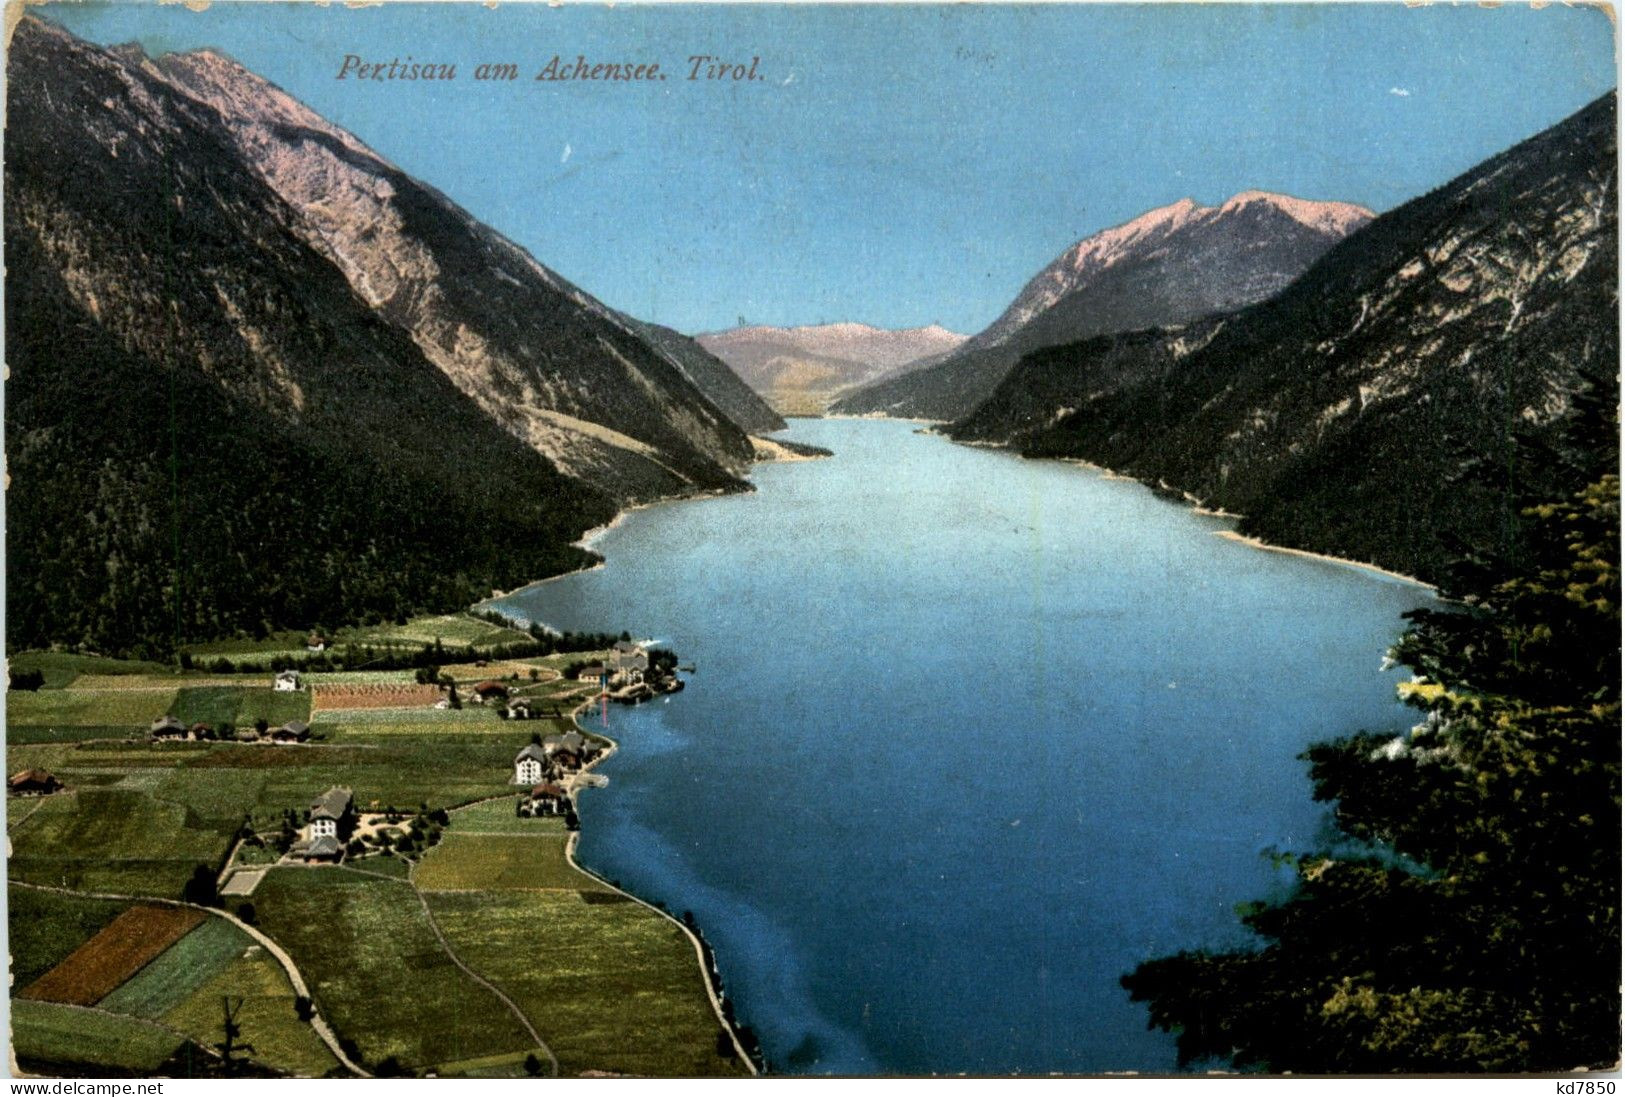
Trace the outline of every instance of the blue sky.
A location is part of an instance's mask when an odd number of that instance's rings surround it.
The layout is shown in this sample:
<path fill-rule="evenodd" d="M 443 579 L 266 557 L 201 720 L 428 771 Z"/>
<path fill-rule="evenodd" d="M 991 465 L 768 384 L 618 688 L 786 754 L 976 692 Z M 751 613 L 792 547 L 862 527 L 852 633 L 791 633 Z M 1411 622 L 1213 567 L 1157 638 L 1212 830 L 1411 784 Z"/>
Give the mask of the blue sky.
<path fill-rule="evenodd" d="M 798 324 L 854 319 L 892 328 L 935 323 L 972 333 L 993 320 L 1031 275 L 1078 238 L 1184 196 L 1209 205 L 1253 187 L 1389 209 L 1568 115 L 1615 85 L 1614 28 L 1596 8 L 1397 4 L 721 5 L 388 4 L 377 8 L 218 1 L 204 11 L 123 1 L 36 8 L 93 42 L 140 41 L 152 52 L 209 46 L 228 52 L 528 248 L 543 262 L 615 307 L 692 333 L 749 323 Z M 554 53 L 597 61 L 659 62 L 670 78 L 642 84 L 543 83 L 532 79 Z M 335 80 L 346 53 L 369 60 L 456 63 L 452 84 Z M 689 82 L 687 57 L 760 58 L 756 82 Z M 472 79 L 479 62 L 516 63 L 521 79 L 497 84 Z"/>

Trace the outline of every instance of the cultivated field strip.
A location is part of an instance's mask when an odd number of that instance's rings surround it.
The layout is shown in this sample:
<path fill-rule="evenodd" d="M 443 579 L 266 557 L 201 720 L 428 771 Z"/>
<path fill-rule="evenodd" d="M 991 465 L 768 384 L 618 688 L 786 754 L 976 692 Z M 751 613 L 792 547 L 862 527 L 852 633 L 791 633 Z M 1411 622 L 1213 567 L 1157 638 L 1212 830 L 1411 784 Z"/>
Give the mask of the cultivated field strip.
<path fill-rule="evenodd" d="M 92 1007 L 202 922 L 206 916 L 197 910 L 141 905 L 124 912 L 50 971 L 17 995 L 21 998 Z"/>

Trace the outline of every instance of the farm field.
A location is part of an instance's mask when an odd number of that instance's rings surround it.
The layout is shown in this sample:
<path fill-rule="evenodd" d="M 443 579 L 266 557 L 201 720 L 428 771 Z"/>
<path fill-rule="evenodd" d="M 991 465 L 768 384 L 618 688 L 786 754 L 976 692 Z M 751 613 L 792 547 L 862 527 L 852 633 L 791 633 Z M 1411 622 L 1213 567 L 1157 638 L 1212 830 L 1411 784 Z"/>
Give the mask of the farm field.
<path fill-rule="evenodd" d="M 720 1028 L 696 971 L 694 946 L 676 925 L 640 904 L 610 892 L 599 894 L 619 901 L 589 903 L 575 890 L 429 894 L 427 898 L 444 934 L 465 962 L 508 993 L 533 1021 L 560 1061 L 562 1075 L 589 1069 L 643 1075 L 743 1075 L 748 1071 L 736 1058 L 717 1055 Z M 534 962 L 540 949 L 547 962 Z"/>
<path fill-rule="evenodd" d="M 561 831 L 522 836 L 489 833 L 469 834 L 458 831 L 456 821 L 437 846 L 431 849 L 413 874 L 413 881 L 422 891 L 457 890 L 529 889 L 607 890 L 603 884 L 573 868 L 565 858 L 566 835 Z"/>
<path fill-rule="evenodd" d="M 271 728 L 294 720 L 308 721 L 312 702 L 309 693 L 302 691 L 277 691 L 267 687 L 217 686 L 197 686 L 181 688 L 169 712 L 184 724 L 207 723 L 218 729 L 227 723 L 237 727 L 254 727 L 257 720 L 265 720 Z"/>
<path fill-rule="evenodd" d="M 242 954 L 253 942 L 246 934 L 222 918 L 205 917 L 203 921 L 95 1004 L 101 1009 L 148 1019 L 158 1019 L 181 1004 L 200 987 Z"/>
<path fill-rule="evenodd" d="M 64 960 L 67 956 L 97 933 L 128 907 L 126 903 L 64 895 L 11 884 L 7 890 L 8 920 L 12 983 L 14 988 L 27 987 Z"/>
<path fill-rule="evenodd" d="M 39 671 L 44 677 L 43 688 L 48 690 L 64 688 L 84 674 L 117 675 L 165 674 L 171 669 L 160 663 L 126 660 L 101 656 L 36 651 L 11 654 L 7 657 L 9 671 L 21 673 Z"/>
<path fill-rule="evenodd" d="M 92 1007 L 196 926 L 207 916 L 192 909 L 141 905 L 121 913 L 93 937 L 73 951 L 62 962 L 17 994 L 19 998 Z"/>
<path fill-rule="evenodd" d="M 410 682 L 378 682 L 368 683 L 322 684 L 314 687 L 313 707 L 316 711 L 335 710 L 363 710 L 397 708 L 425 709 L 434 712 L 433 705 L 444 696 L 438 687 Z"/>
<path fill-rule="evenodd" d="M 347 643 L 378 646 L 392 645 L 417 647 L 438 642 L 446 648 L 490 647 L 496 645 L 529 641 L 532 637 L 519 630 L 495 625 L 465 614 L 456 614 L 413 619 L 405 625 L 386 625 L 367 628 L 341 630 L 337 639 L 338 646 Z"/>
<path fill-rule="evenodd" d="M 80 890 L 176 898 L 197 865 L 217 865 L 226 852 L 232 825 L 212 824 L 187 808 L 131 789 L 83 788 L 79 792 L 50 796 L 9 835 L 14 846 L 8 869 L 12 879 Z"/>
<path fill-rule="evenodd" d="M 339 1067 L 339 1063 L 309 1025 L 299 1019 L 295 1011 L 294 992 L 279 964 L 258 945 L 250 944 L 235 958 L 215 971 L 182 1001 L 162 1015 L 163 1024 L 187 1033 L 202 1044 L 211 1044 L 221 1039 L 221 996 L 242 1001 L 235 1018 L 242 1031 L 241 1040 L 254 1046 L 253 1060 L 290 1075 L 319 1077 Z"/>
<path fill-rule="evenodd" d="M 452 808 L 451 826 L 418 863 L 388 855 L 358 858 L 350 868 L 269 867 L 276 852 L 256 847 L 243 861 L 270 868 L 251 896 L 226 897 L 227 909 L 251 902 L 258 926 L 295 958 L 323 1015 L 366 1064 L 469 1077 L 523 1077 L 528 1054 L 548 1062 L 507 1005 L 453 962 L 422 902 L 458 922 L 457 956 L 493 983 L 511 979 L 531 997 L 521 1007 L 563 1058 L 565 1072 L 727 1073 L 741 1068 L 715 1053 L 717 1032 L 691 945 L 673 925 L 569 865 L 563 820 L 515 818 L 512 756 L 534 737 L 574 729 L 570 719 L 509 720 L 466 697 L 468 682 L 495 677 L 542 704 L 581 693 L 578 684 L 548 679 L 578 655 L 442 667 L 464 678 L 465 708 L 436 711 L 437 689 L 416 684 L 411 670 L 305 674 L 306 691 L 274 692 L 268 675 L 175 674 L 158 665 L 79 657 L 39 657 L 45 688 L 8 693 L 8 748 L 12 769 L 41 768 L 63 781 L 65 791 L 10 804 L 10 935 L 17 1052 L 44 1073 L 189 1071 L 222 1036 L 222 996 L 242 1001 L 236 1018 L 255 1063 L 275 1071 L 309 1077 L 345 1071 L 294 1007 L 294 993 L 280 965 L 235 925 L 190 909 L 37 890 L 30 886 L 177 899 L 196 870 L 219 871 L 245 822 L 266 833 L 334 784 L 352 788 L 359 810 Z M 311 743 L 147 742 L 146 725 L 165 712 L 184 722 L 241 727 L 315 717 Z M 524 939 L 525 957 L 498 957 L 501 946 Z M 483 636 L 490 626 L 474 621 L 461 636 Z M 491 972 L 462 954 L 466 946 L 487 959 Z M 627 995 L 628 982 L 640 978 L 640 997 Z M 483 915 L 461 900 L 489 903 Z"/>
<path fill-rule="evenodd" d="M 36 691 L 8 691 L 6 699 L 6 719 L 8 730 L 17 725 L 61 725 L 78 727 L 89 726 L 123 725 L 123 735 L 145 733 L 150 722 L 168 711 L 176 696 L 176 687 L 171 683 L 167 688 L 152 690 L 96 690 L 76 688 Z"/>
<path fill-rule="evenodd" d="M 244 676 L 214 676 L 197 673 L 178 673 L 172 671 L 158 674 L 87 674 L 75 679 L 71 688 L 85 690 L 141 691 L 154 690 L 172 690 L 185 686 L 269 687 L 273 683 L 270 675 Z"/>
<path fill-rule="evenodd" d="M 319 1008 L 339 1032 L 355 1041 L 365 1061 L 373 1065 L 392 1057 L 415 1070 L 431 1069 L 440 1063 L 524 1051 L 533 1042 L 500 1000 L 459 970 L 437 941 L 410 886 L 338 869 L 278 868 L 256 890 L 255 903 L 262 928 L 286 948 L 306 975 Z"/>
<path fill-rule="evenodd" d="M 184 1037 L 153 1022 L 55 1003 L 13 998 L 12 1003 L 12 1036 L 15 1053 L 24 1069 L 61 1072 L 71 1077 L 85 1073 L 84 1066 L 127 1070 L 142 1074 L 152 1074 L 183 1045 Z"/>
<path fill-rule="evenodd" d="M 511 795 L 458 808 L 451 813 L 451 824 L 454 832 L 465 836 L 480 835 L 567 836 L 568 832 L 561 818 L 520 818 L 515 815 L 515 804 L 519 790 L 514 788 Z"/>

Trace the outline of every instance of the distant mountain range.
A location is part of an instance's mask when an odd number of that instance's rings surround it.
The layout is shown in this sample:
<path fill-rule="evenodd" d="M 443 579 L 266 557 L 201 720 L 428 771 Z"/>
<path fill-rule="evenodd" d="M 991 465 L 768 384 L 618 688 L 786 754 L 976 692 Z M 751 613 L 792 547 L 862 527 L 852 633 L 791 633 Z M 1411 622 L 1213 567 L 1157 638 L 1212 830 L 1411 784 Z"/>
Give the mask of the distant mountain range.
<path fill-rule="evenodd" d="M 815 326 L 787 327 L 744 326 L 726 331 L 698 335 L 695 340 L 726 363 L 781 414 L 821 415 L 830 403 L 846 391 L 941 358 L 964 343 L 966 337 L 935 325 L 903 330 L 888 330 L 857 323 L 835 323 Z"/>
<path fill-rule="evenodd" d="M 1333 245 L 1372 218 L 1370 211 L 1347 203 L 1309 201 L 1249 190 L 1216 207 L 1203 207 L 1188 198 L 1079 241 L 1033 278 L 993 324 L 936 362 L 862 387 L 835 400 L 831 411 L 950 421 L 965 416 L 989 395 L 1024 353 L 1099 334 L 1179 323 L 1261 301 L 1281 291 Z"/>
<path fill-rule="evenodd" d="M 165 653 L 180 641 L 457 606 L 587 560 L 570 542 L 627 502 L 698 491 L 738 490 L 755 451 L 749 433 L 783 424 L 729 369 L 689 339 L 610 310 L 437 193 L 241 66 L 209 50 L 150 59 L 133 45 L 105 51 L 33 16 L 21 18 L 8 49 L 5 181 L 8 515 L 8 641 L 15 647 L 65 641 L 102 650 Z"/>
<path fill-rule="evenodd" d="M 1505 558 L 1518 550 L 1521 506 L 1565 496 L 1618 466 L 1618 295 L 1616 95 L 1612 92 L 1565 121 L 1378 219 L 1333 248 L 1289 288 L 1267 302 L 1194 322 L 1081 340 L 1031 354 L 1009 373 L 987 401 L 948 429 L 954 438 L 1013 447 L 1031 455 L 1080 457 L 1245 516 L 1241 529 L 1276 542 L 1368 561 L 1440 581 L 1453 557 Z"/>

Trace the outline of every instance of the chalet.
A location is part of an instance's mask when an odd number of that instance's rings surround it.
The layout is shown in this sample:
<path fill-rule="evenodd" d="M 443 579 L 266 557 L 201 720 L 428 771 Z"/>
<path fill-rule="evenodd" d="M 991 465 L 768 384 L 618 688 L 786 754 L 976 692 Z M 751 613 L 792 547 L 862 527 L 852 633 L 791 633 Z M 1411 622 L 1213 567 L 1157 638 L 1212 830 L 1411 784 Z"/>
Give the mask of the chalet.
<path fill-rule="evenodd" d="M 310 833 L 313 839 L 328 837 L 336 840 L 347 837 L 354 826 L 355 816 L 352 791 L 348 788 L 334 786 L 313 800 L 310 807 Z"/>
<path fill-rule="evenodd" d="M 187 727 L 173 716 L 165 715 L 154 720 L 150 726 L 149 732 L 150 738 L 155 741 L 176 740 L 184 740 L 190 737 Z"/>
<path fill-rule="evenodd" d="M 509 688 L 502 683 L 494 680 L 487 680 L 476 684 L 473 688 L 474 698 L 477 703 L 482 703 L 495 700 L 506 700 L 509 695 Z"/>
<path fill-rule="evenodd" d="M 8 793 L 15 796 L 33 796 L 48 795 L 62 788 L 61 782 L 48 772 L 40 769 L 26 769 L 11 776 L 8 781 Z"/>
<path fill-rule="evenodd" d="M 569 793 L 557 783 L 547 782 L 533 786 L 528 796 L 520 802 L 518 813 L 524 817 L 535 817 L 564 815 L 568 812 L 570 805 Z"/>
<path fill-rule="evenodd" d="M 327 862 L 338 863 L 342 858 L 343 848 L 337 836 L 322 835 L 313 839 L 304 849 L 303 857 L 306 862 Z"/>
<path fill-rule="evenodd" d="M 296 670 L 289 669 L 278 673 L 274 679 L 273 688 L 278 691 L 290 692 L 299 691 L 301 687 L 300 673 Z"/>
<path fill-rule="evenodd" d="M 269 732 L 271 740 L 276 743 L 296 743 L 306 741 L 309 737 L 309 727 L 304 721 L 293 720 Z"/>
<path fill-rule="evenodd" d="M 530 743 L 517 754 L 514 762 L 515 772 L 512 784 L 533 785 L 540 782 L 549 764 L 549 756 L 542 747 Z"/>

